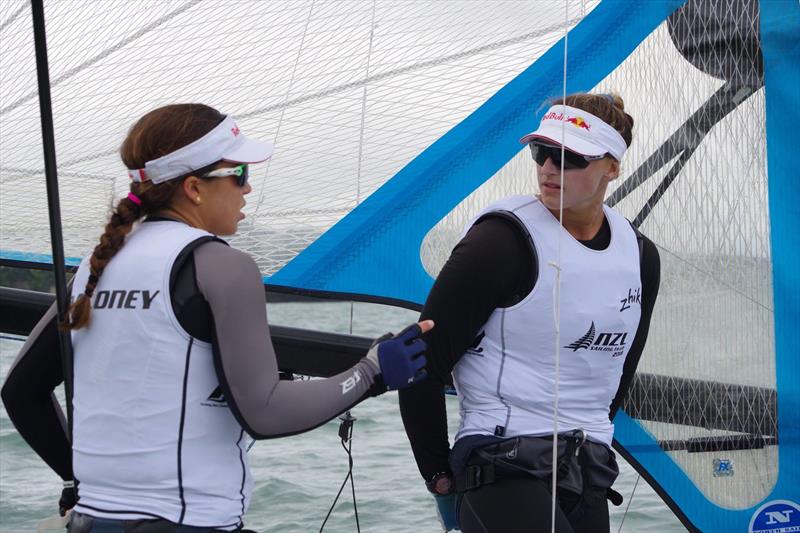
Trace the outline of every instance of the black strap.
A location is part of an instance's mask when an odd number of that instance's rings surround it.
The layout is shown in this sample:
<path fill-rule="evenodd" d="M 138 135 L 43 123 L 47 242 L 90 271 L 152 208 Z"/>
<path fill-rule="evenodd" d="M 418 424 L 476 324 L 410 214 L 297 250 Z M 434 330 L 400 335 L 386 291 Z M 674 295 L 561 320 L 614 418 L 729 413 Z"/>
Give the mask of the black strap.
<path fill-rule="evenodd" d="M 455 480 L 456 492 L 461 493 L 477 488 L 483 485 L 489 484 L 494 482 L 496 478 L 495 466 L 492 464 L 484 465 L 469 465 L 463 470 L 455 476 Z"/>
<path fill-rule="evenodd" d="M 619 507 L 623 502 L 623 498 L 622 494 L 616 491 L 609 487 L 606 490 L 606 497 L 613 505 Z"/>

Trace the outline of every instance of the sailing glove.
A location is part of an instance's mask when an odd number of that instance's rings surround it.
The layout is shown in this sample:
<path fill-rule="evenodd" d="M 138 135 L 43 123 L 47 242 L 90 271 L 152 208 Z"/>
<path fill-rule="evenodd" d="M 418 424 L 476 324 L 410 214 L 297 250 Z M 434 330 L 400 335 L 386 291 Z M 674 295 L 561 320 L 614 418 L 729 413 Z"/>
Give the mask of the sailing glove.
<path fill-rule="evenodd" d="M 426 347 L 425 342 L 420 338 L 421 330 L 418 324 L 412 324 L 396 335 L 386 334 L 375 341 L 365 357 L 371 361 L 379 367 L 382 375 L 383 382 L 389 390 L 396 390 L 410 386 L 424 379 L 427 375 L 424 369 L 426 362 L 425 354 Z"/>

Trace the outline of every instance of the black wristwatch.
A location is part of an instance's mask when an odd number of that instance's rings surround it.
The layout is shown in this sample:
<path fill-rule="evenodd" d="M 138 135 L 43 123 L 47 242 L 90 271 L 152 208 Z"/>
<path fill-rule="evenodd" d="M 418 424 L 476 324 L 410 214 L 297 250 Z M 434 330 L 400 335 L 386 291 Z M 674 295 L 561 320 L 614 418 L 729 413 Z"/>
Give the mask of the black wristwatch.
<path fill-rule="evenodd" d="M 428 490 L 433 494 L 442 496 L 451 494 L 454 490 L 454 484 L 452 478 L 452 474 L 448 472 L 439 472 L 430 479 L 425 482 Z"/>

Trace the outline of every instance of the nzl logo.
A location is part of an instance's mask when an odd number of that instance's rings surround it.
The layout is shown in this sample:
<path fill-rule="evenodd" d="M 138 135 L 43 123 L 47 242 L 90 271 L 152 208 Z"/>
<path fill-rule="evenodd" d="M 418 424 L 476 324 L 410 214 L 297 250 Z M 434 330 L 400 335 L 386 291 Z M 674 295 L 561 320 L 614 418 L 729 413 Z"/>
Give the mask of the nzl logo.
<path fill-rule="evenodd" d="M 641 288 L 637 288 L 634 293 L 633 289 L 629 289 L 628 296 L 620 300 L 621 305 L 620 312 L 622 312 L 630 308 L 632 304 L 637 304 L 641 305 Z"/>
<path fill-rule="evenodd" d="M 627 332 L 605 332 L 597 333 L 594 322 L 592 322 L 590 327 L 586 334 L 581 337 L 574 342 L 564 347 L 575 352 L 581 349 L 594 351 L 611 352 L 613 357 L 617 357 L 623 354 L 625 349 L 627 338 Z"/>

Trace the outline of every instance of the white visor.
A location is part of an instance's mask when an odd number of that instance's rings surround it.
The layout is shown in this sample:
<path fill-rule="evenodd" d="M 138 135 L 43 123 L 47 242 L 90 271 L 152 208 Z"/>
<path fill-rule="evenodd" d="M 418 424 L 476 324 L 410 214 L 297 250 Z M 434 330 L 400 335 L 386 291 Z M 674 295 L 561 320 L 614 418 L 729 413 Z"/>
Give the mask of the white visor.
<path fill-rule="evenodd" d="M 207 134 L 186 146 L 152 161 L 146 162 L 144 169 L 130 169 L 128 172 L 131 179 L 136 182 L 149 181 L 156 184 L 185 175 L 221 160 L 246 164 L 262 162 L 270 158 L 274 148 L 272 144 L 246 138 L 241 132 L 231 116 L 226 116 L 222 122 Z"/>
<path fill-rule="evenodd" d="M 628 146 L 619 132 L 598 117 L 578 108 L 559 104 L 551 107 L 543 117 L 537 130 L 524 136 L 519 141 L 525 145 L 535 140 L 541 140 L 558 145 L 562 144 L 566 149 L 584 156 L 600 156 L 609 154 L 620 162 Z"/>

